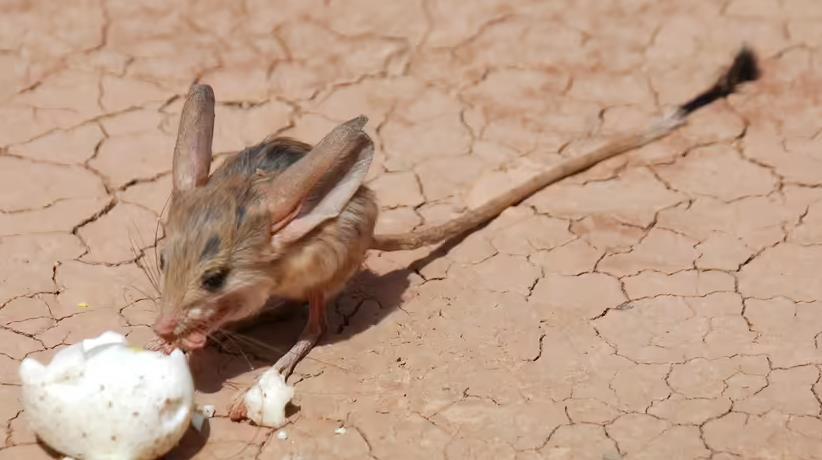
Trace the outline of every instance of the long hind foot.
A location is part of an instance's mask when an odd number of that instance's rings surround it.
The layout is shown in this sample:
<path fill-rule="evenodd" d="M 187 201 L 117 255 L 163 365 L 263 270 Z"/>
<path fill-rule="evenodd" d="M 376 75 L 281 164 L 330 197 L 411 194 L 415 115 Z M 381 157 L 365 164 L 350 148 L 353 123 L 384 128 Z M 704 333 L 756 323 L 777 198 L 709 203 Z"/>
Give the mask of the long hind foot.
<path fill-rule="evenodd" d="M 310 351 L 318 342 L 321 337 L 327 331 L 326 308 L 323 294 L 312 295 L 309 299 L 309 315 L 307 324 L 297 341 L 273 366 L 286 379 L 290 376 L 296 366 Z"/>
<path fill-rule="evenodd" d="M 273 368 L 286 379 L 290 376 L 296 366 L 310 351 L 316 344 L 327 329 L 324 296 L 316 295 L 309 298 L 309 315 L 308 322 L 296 343 L 274 364 Z M 236 393 L 229 410 L 229 416 L 232 421 L 246 420 L 248 413 L 244 397 L 252 385 Z"/>

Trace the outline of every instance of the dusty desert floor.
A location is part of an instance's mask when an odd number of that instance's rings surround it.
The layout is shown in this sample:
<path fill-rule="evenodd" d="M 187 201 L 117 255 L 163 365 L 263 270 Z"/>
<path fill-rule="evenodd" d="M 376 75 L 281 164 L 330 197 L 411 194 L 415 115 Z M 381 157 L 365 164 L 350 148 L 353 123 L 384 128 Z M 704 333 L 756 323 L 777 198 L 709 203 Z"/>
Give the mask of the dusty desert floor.
<path fill-rule="evenodd" d="M 125 332 L 136 344 L 150 340 L 154 293 L 139 266 L 151 266 L 156 223 L 170 190 L 171 153 L 183 95 L 192 81 L 211 83 L 218 101 L 214 152 L 230 154 L 275 132 L 314 143 L 336 123 L 363 112 L 378 151 L 368 182 L 381 200 L 380 232 L 416 228 L 458 215 L 546 166 L 591 147 L 606 135 L 638 127 L 704 88 L 744 41 L 762 56 L 763 78 L 734 96 L 697 113 L 685 128 L 668 138 L 544 190 L 462 241 L 444 248 L 369 256 L 363 273 L 331 308 L 332 331 L 296 370 L 296 406 L 284 441 L 268 430 L 231 422 L 224 415 L 236 387 L 249 382 L 294 341 L 306 317 L 298 310 L 245 333 L 266 345 L 241 346 L 229 339 L 194 358 L 199 402 L 218 407 L 206 440 L 191 433 L 170 459 L 471 458 L 563 459 L 822 458 L 822 250 L 822 1 L 808 0 L 367 1 L 130 2 L 113 0 L 64 2 L 4 0 L 0 5 L 0 417 L 6 429 L 0 459 L 46 458 L 23 422 L 16 365 L 27 355 L 46 360 L 61 347 L 109 329 Z"/>

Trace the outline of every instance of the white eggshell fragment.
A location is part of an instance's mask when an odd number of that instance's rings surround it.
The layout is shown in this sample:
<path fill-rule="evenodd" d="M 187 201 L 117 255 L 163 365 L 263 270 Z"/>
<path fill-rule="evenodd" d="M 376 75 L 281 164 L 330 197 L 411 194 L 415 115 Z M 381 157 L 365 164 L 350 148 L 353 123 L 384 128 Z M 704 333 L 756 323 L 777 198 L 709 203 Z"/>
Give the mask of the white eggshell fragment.
<path fill-rule="evenodd" d="M 215 416 L 216 410 L 215 406 L 213 405 L 204 405 L 201 409 L 202 414 L 206 417 L 211 418 Z"/>
<path fill-rule="evenodd" d="M 137 460 L 153 460 L 165 454 L 178 443 L 189 425 L 193 409 L 194 384 L 186 359 L 181 350 L 174 350 L 170 355 L 129 347 L 125 337 L 113 332 L 107 332 L 96 338 L 86 340 L 61 350 L 46 367 L 32 358 L 24 359 L 19 370 L 22 382 L 22 400 L 26 418 L 33 430 L 43 442 L 64 455 L 87 460 L 108 459 Z"/>
<path fill-rule="evenodd" d="M 247 412 L 247 417 L 257 425 L 272 428 L 278 428 L 285 424 L 286 419 L 285 412 L 285 405 L 293 398 L 294 392 L 293 387 L 287 385 L 282 375 L 273 368 L 265 372 L 255 384 L 247 392 L 244 399 Z"/>

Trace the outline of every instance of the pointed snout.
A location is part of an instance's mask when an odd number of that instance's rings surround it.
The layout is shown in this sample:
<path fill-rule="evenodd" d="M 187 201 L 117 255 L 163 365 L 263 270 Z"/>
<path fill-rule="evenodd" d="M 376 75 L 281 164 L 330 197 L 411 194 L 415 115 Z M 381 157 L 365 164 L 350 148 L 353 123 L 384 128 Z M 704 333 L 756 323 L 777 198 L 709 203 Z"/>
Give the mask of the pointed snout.
<path fill-rule="evenodd" d="M 179 323 L 177 318 L 169 316 L 160 316 L 153 325 L 153 329 L 156 335 L 165 340 L 171 342 L 175 337 L 175 331 Z"/>

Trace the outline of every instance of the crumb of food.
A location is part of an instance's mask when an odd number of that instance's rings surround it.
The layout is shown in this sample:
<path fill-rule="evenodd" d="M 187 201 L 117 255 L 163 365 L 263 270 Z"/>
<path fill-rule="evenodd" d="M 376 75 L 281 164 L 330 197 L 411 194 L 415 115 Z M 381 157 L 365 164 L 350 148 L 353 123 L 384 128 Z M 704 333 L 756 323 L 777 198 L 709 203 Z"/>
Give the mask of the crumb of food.
<path fill-rule="evenodd" d="M 190 424 L 193 413 L 194 385 L 185 355 L 178 349 L 169 355 L 145 351 L 134 353 L 123 335 L 113 332 L 106 332 L 97 337 L 88 339 L 60 350 L 47 365 L 27 357 L 19 367 L 24 414 L 32 429 L 40 440 L 63 455 L 80 459 L 150 459 L 162 456 L 177 444 Z"/>
<path fill-rule="evenodd" d="M 202 414 L 206 417 L 209 418 L 215 417 L 214 416 L 216 412 L 216 409 L 214 405 L 203 405 L 201 409 Z"/>
<path fill-rule="evenodd" d="M 344 434 L 347 432 L 346 428 L 341 426 L 334 430 L 335 434 L 340 435 Z"/>
<path fill-rule="evenodd" d="M 282 375 L 273 368 L 265 372 L 255 384 L 247 392 L 244 399 L 248 418 L 260 427 L 279 428 L 286 422 L 285 407 L 294 396 L 294 387 L 287 385 Z"/>
<path fill-rule="evenodd" d="M 286 431 L 282 430 L 279 430 L 276 435 L 277 439 L 282 440 L 287 440 L 288 438 L 288 434 Z"/>
<path fill-rule="evenodd" d="M 77 307 L 80 309 L 85 309 L 89 308 L 89 304 L 84 302 L 81 302 L 77 304 Z"/>

